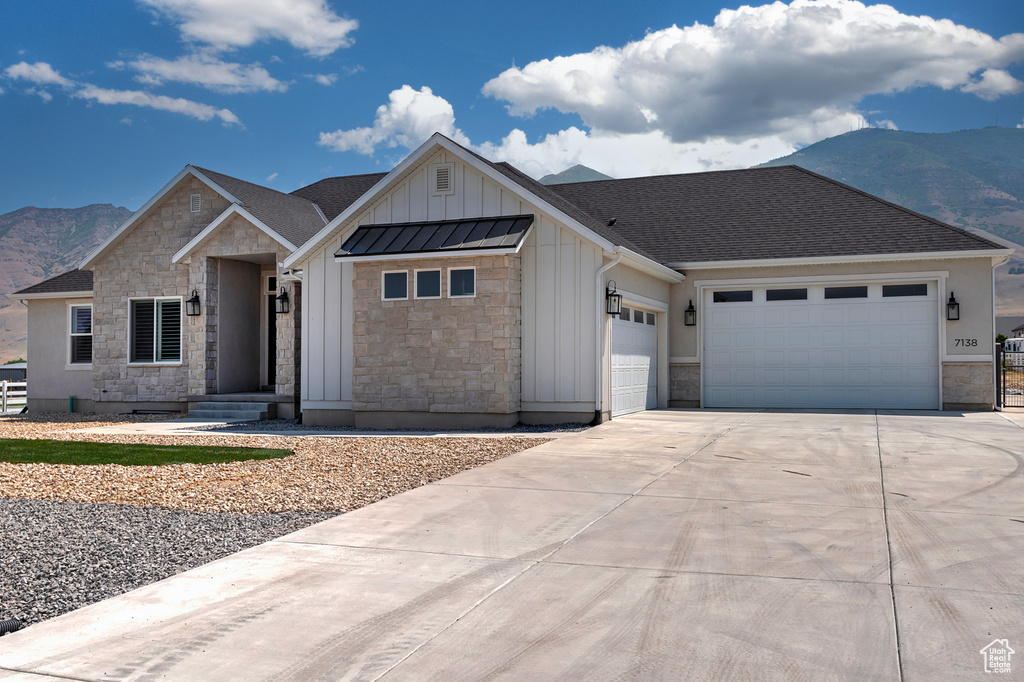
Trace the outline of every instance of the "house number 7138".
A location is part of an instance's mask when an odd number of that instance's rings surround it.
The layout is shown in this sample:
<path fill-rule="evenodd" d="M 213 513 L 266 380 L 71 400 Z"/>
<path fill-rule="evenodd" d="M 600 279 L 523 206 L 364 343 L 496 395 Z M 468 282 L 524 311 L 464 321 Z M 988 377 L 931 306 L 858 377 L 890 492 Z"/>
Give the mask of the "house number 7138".
<path fill-rule="evenodd" d="M 955 340 L 955 346 L 960 347 L 974 347 L 978 345 L 978 341 L 976 338 L 972 338 L 968 339 L 959 338 Z"/>

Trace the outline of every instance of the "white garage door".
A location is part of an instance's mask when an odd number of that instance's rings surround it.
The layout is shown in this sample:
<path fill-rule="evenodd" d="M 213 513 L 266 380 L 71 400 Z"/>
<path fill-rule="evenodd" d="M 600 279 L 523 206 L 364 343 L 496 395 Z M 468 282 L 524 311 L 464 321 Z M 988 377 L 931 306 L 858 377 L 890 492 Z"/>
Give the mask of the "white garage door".
<path fill-rule="evenodd" d="M 937 409 L 939 401 L 938 312 L 936 283 L 851 284 L 777 286 L 705 291 L 704 407 L 880 407 Z"/>
<path fill-rule="evenodd" d="M 657 407 L 657 330 L 655 313 L 624 306 L 620 317 L 613 321 L 612 338 L 611 380 L 612 384 L 612 417 Z"/>

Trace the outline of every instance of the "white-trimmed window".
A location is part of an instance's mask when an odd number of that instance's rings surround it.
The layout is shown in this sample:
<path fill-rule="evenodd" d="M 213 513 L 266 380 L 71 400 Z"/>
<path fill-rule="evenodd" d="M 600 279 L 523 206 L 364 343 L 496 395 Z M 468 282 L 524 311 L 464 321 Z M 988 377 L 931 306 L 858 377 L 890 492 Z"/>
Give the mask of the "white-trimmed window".
<path fill-rule="evenodd" d="M 69 309 L 69 364 L 78 365 L 91 365 L 92 361 L 92 304 L 70 304 Z"/>
<path fill-rule="evenodd" d="M 382 272 L 382 300 L 406 300 L 409 298 L 408 291 L 408 272 L 403 270 L 401 271 L 386 271 Z"/>
<path fill-rule="evenodd" d="M 475 267 L 469 267 L 465 268 L 450 268 L 448 271 L 448 294 L 450 298 L 467 297 L 474 297 L 476 293 L 475 278 Z"/>
<path fill-rule="evenodd" d="M 420 299 L 436 299 L 441 298 L 441 269 L 425 269 L 423 270 L 415 270 L 415 298 Z"/>
<path fill-rule="evenodd" d="M 181 345 L 182 337 L 182 297 L 131 299 L 130 304 L 130 363 L 180 363 L 182 359 Z"/>

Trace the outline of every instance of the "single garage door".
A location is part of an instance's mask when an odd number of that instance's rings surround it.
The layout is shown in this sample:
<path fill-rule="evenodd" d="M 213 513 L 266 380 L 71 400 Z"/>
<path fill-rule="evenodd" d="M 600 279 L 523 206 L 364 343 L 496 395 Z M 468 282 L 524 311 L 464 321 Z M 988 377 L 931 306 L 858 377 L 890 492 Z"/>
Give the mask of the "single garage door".
<path fill-rule="evenodd" d="M 612 338 L 611 380 L 612 384 L 612 417 L 657 407 L 657 342 L 656 313 L 623 306 L 621 315 L 613 321 Z"/>
<path fill-rule="evenodd" d="M 705 290 L 704 407 L 771 407 L 896 408 L 937 409 L 939 404 L 938 299 L 936 282 L 773 286 Z"/>

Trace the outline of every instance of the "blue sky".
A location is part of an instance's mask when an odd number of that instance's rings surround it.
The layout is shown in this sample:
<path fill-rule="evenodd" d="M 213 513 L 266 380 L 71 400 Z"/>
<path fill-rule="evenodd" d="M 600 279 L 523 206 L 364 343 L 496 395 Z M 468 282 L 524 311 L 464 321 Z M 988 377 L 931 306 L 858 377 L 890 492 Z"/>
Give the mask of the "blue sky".
<path fill-rule="evenodd" d="M 801 0 L 744 6 L 717 2 L 590 2 L 582 13 L 579 3 L 525 0 L 500 6 L 473 1 L 443 3 L 315 0 L 109 0 L 0 2 L 0 214 L 25 206 L 68 207 L 107 202 L 136 209 L 188 162 L 287 191 L 329 176 L 387 170 L 436 129 L 496 160 L 507 160 L 536 177 L 580 162 L 617 177 L 747 166 L 786 154 L 802 146 L 868 124 L 927 133 L 995 125 L 1024 127 L 1024 13 L 1018 0 L 898 2 L 877 6 L 848 0 Z"/>

